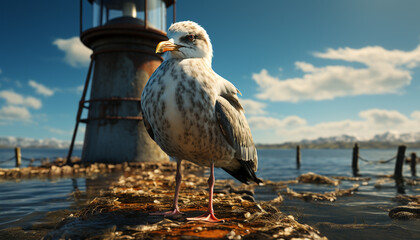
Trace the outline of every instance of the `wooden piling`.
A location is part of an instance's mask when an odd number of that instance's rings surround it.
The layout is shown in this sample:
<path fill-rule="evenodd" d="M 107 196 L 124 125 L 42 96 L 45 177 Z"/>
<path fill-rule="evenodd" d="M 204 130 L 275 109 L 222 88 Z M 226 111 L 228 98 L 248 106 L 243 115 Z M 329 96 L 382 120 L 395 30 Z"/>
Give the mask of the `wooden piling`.
<path fill-rule="evenodd" d="M 353 150 L 352 160 L 352 164 L 353 176 L 360 176 L 358 172 L 359 172 L 358 162 L 359 156 L 359 148 L 358 143 L 355 143 Z"/>
<path fill-rule="evenodd" d="M 16 167 L 20 167 L 21 163 L 21 151 L 20 147 L 16 147 L 15 149 L 15 153 Z"/>
<path fill-rule="evenodd" d="M 411 173 L 413 177 L 416 177 L 416 165 L 417 157 L 415 152 L 412 152 L 411 155 L 411 161 L 410 163 Z"/>
<path fill-rule="evenodd" d="M 301 146 L 297 145 L 296 150 L 296 163 L 297 169 L 300 169 L 301 163 L 301 158 L 300 147 Z"/>
<path fill-rule="evenodd" d="M 398 150 L 396 162 L 394 174 L 395 179 L 396 178 L 402 178 L 403 176 L 402 172 L 403 168 L 403 165 L 405 156 L 406 146 L 404 145 L 400 145 L 398 148 Z"/>
<path fill-rule="evenodd" d="M 405 190 L 403 176 L 402 172 L 403 168 L 403 165 L 405 157 L 406 146 L 404 145 L 400 145 L 398 148 L 398 150 L 395 168 L 394 175 L 395 180 L 396 182 L 397 192 L 401 194 L 405 194 Z"/>

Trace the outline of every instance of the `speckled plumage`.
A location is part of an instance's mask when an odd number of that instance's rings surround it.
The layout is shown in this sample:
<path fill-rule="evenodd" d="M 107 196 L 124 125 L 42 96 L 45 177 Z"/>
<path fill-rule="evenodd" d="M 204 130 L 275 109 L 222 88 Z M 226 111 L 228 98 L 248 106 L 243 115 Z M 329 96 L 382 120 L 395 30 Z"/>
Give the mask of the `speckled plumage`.
<path fill-rule="evenodd" d="M 222 168 L 242 182 L 254 181 L 259 182 L 254 173 L 257 169 L 258 159 L 256 149 L 253 142 L 251 133 L 237 96 L 238 91 L 233 84 L 216 74 L 211 68 L 212 48 L 209 37 L 204 29 L 195 23 L 188 21 L 174 24 L 169 29 L 168 36 L 172 42 L 181 46 L 178 50 L 167 52 L 164 61 L 153 74 L 144 88 L 141 98 L 141 103 L 144 121 L 156 143 L 170 156 L 176 159 L 185 159 L 200 165 L 209 166 L 213 162 L 215 167 Z"/>

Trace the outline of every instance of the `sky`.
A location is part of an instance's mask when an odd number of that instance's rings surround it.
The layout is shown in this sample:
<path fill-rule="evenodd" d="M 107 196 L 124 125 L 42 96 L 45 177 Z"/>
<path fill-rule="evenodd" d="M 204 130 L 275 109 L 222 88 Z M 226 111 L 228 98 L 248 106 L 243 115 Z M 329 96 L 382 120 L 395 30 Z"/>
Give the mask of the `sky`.
<path fill-rule="evenodd" d="M 256 143 L 278 143 L 347 134 L 364 140 L 385 132 L 407 133 L 420 132 L 420 13 L 420 0 L 312 0 L 271 0 L 257 1 L 251 0 L 209 1 L 177 0 L 177 21 L 192 20 L 204 27 L 210 36 L 214 52 L 212 67 L 220 75 L 233 83 L 242 93 L 241 100 Z M 13 1 L 3 2 L 0 12 L 0 135 L 39 139 L 52 138 L 62 140 L 71 140 L 78 104 L 86 77 L 91 53 L 79 40 L 79 1 L 39 1 L 21 0 L 18 5 Z M 90 5 L 85 1 L 85 28 L 92 20 Z M 85 125 L 81 124 L 77 141 L 83 141 Z M 173 18 L 168 10 L 168 27 Z"/>

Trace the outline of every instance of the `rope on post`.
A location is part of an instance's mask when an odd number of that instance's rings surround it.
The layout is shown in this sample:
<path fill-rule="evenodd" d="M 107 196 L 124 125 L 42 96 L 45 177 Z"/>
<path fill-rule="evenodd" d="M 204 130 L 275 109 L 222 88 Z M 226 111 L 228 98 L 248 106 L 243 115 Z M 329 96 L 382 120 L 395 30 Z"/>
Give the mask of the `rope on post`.
<path fill-rule="evenodd" d="M 2 163 L 5 163 L 11 161 L 15 159 L 15 156 L 14 156 L 10 158 L 2 161 L 0 161 L 0 165 Z"/>
<path fill-rule="evenodd" d="M 369 160 L 364 158 L 360 156 L 359 155 L 359 159 L 370 164 L 385 164 L 391 162 L 391 161 L 396 159 L 397 155 L 394 156 L 389 159 L 385 160 Z"/>
<path fill-rule="evenodd" d="M 41 165 L 46 162 L 45 161 L 49 162 L 51 158 L 52 159 L 57 159 L 54 161 L 57 161 L 61 159 L 61 161 L 65 162 L 66 158 L 66 157 L 61 156 L 57 157 L 47 157 L 35 158 L 31 158 L 23 157 L 20 152 L 21 151 L 17 150 L 15 148 L 15 156 L 13 156 L 7 159 L 3 160 L 0 161 L 0 165 L 1 164 L 15 160 L 16 160 L 16 151 L 20 151 L 19 152 L 17 153 L 21 155 L 18 155 L 19 159 L 19 166 L 21 165 L 22 161 L 29 162 L 29 166 L 31 166 L 33 163 L 38 161 L 41 162 Z M 15 166 L 18 167 L 18 165 Z M 17 161 L 16 162 L 17 164 Z"/>

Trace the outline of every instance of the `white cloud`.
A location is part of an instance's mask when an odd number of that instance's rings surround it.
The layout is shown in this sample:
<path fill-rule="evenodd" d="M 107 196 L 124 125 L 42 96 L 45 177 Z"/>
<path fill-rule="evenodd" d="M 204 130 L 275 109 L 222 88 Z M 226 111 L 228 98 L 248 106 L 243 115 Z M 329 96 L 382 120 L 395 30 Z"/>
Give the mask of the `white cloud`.
<path fill-rule="evenodd" d="M 363 63 L 368 66 L 376 66 L 384 64 L 389 64 L 395 66 L 401 66 L 405 65 L 409 68 L 416 67 L 420 60 L 420 45 L 413 50 L 408 52 L 399 50 L 387 50 L 382 47 L 378 46 L 370 46 L 359 49 L 345 48 L 339 48 L 336 50 L 330 48 L 324 53 L 315 53 L 314 55 L 321 58 L 337 60 L 341 60 L 351 62 L 358 62 Z"/>
<path fill-rule="evenodd" d="M 81 94 L 82 93 L 84 89 L 84 85 L 81 85 L 76 88 L 76 93 Z"/>
<path fill-rule="evenodd" d="M 245 111 L 245 114 L 250 115 L 254 115 L 260 114 L 262 115 L 267 113 L 263 110 L 266 106 L 266 104 L 261 102 L 255 101 L 250 99 L 246 99 L 240 98 L 239 100 Z"/>
<path fill-rule="evenodd" d="M 414 111 L 411 115 L 412 118 L 415 119 L 420 122 L 420 111 Z"/>
<path fill-rule="evenodd" d="M 322 67 L 318 67 L 306 62 L 295 62 L 296 68 L 304 73 L 302 77 L 283 79 L 271 76 L 266 69 L 262 69 L 260 73 L 255 73 L 252 77 L 259 86 L 259 92 L 256 96 L 260 99 L 273 101 L 296 102 L 307 100 L 326 100 L 346 96 L 396 93 L 400 92 L 403 87 L 409 85 L 412 79 L 411 73 L 409 69 L 417 67 L 420 62 L 420 45 L 412 51 L 388 50 L 378 46 L 366 47 L 359 49 L 346 48 L 332 49 L 328 49 L 323 53 L 314 53 L 315 57 L 334 60 L 340 60 L 348 62 L 355 62 L 364 64 L 367 67 L 361 68 L 356 68 L 351 66 L 337 65 L 330 65 Z"/>
<path fill-rule="evenodd" d="M 46 96 L 52 96 L 54 93 L 54 91 L 39 83 L 33 80 L 29 80 L 28 84 L 36 90 L 36 93 Z"/>
<path fill-rule="evenodd" d="M 4 91 L 0 91 L 0 98 L 1 98 L 5 99 L 7 103 L 14 104 L 22 104 L 24 99 L 21 95 L 14 92 L 13 91 L 3 90 Z"/>
<path fill-rule="evenodd" d="M 24 100 L 24 105 L 35 109 L 40 109 L 42 106 L 42 102 L 36 98 L 32 97 L 26 97 Z"/>
<path fill-rule="evenodd" d="M 80 41 L 79 37 L 71 37 L 73 38 L 65 39 L 57 39 L 52 43 L 55 45 L 61 50 L 65 52 L 65 56 L 64 60 L 69 64 L 74 67 L 79 67 L 88 66 L 90 62 L 90 56 L 92 52 L 93 51 L 83 45 L 84 44 Z"/>
<path fill-rule="evenodd" d="M 83 92 L 84 88 L 84 85 L 80 85 L 80 86 L 65 88 L 55 88 L 54 91 L 57 92 L 63 92 L 75 94 L 79 95 Z"/>
<path fill-rule="evenodd" d="M 250 125 L 252 129 L 261 130 L 273 129 L 274 130 L 276 129 L 296 127 L 305 126 L 306 124 L 306 120 L 297 116 L 289 116 L 283 119 L 280 119 L 271 117 L 267 117 L 255 116 L 257 117 L 252 117 L 248 118 L 249 125 Z"/>
<path fill-rule="evenodd" d="M 10 106 L 3 106 L 0 110 L 0 120 L 15 121 L 29 121 L 31 117 L 31 115 L 29 111 L 25 108 L 24 107 Z"/>
<path fill-rule="evenodd" d="M 375 109 L 369 109 L 358 113 L 359 119 L 355 120 L 347 119 L 339 121 L 323 122 L 312 125 L 308 125 L 305 119 L 295 116 L 289 116 L 282 119 L 267 117 L 250 117 L 248 121 L 253 132 L 255 141 L 263 143 L 269 142 L 276 143 L 288 141 L 299 141 L 303 139 L 314 139 L 320 137 L 326 137 L 337 136 L 345 134 L 354 136 L 360 139 L 370 139 L 376 134 L 382 133 L 390 131 L 397 133 L 420 132 L 420 111 L 413 111 L 409 117 L 395 110 Z"/>
<path fill-rule="evenodd" d="M 45 127 L 49 132 L 60 135 L 70 135 L 74 132 L 72 131 L 68 131 L 60 129 L 49 127 Z"/>
<path fill-rule="evenodd" d="M 11 90 L 2 90 L 4 91 L 0 91 L 0 98 L 1 98 L 5 99 L 8 104 L 15 105 L 22 105 L 28 107 L 30 107 L 36 109 L 40 109 L 42 106 L 42 102 L 36 98 L 32 97 L 25 97 Z"/>
<path fill-rule="evenodd" d="M 399 112 L 394 110 L 392 111 L 385 110 L 379 109 L 370 109 L 370 110 L 359 112 L 359 116 L 364 119 L 372 125 L 389 127 L 396 126 L 400 124 L 408 123 L 409 119 L 408 118 Z"/>

